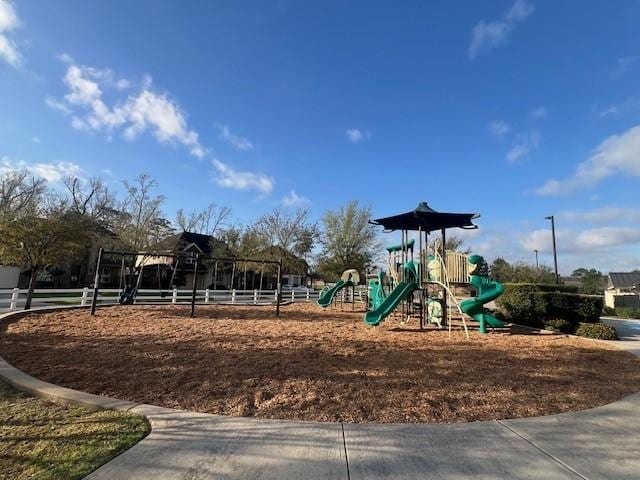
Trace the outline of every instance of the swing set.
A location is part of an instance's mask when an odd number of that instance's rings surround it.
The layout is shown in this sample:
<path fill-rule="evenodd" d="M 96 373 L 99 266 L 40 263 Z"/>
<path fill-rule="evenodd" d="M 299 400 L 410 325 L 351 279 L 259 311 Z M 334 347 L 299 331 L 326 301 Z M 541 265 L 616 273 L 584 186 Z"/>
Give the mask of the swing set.
<path fill-rule="evenodd" d="M 180 253 L 111 251 L 100 248 L 97 256 L 91 306 L 91 315 L 95 315 L 99 295 L 101 272 L 104 257 L 108 255 L 121 257 L 118 292 L 118 303 L 122 305 L 130 305 L 135 303 L 141 286 L 146 267 L 155 267 L 158 286 L 161 297 L 165 297 L 171 289 L 177 290 L 177 276 L 181 265 L 183 272 L 192 270 L 193 276 L 190 300 L 190 316 L 195 317 L 195 306 L 199 304 L 226 303 L 230 302 L 215 302 L 216 294 L 220 283 L 227 285 L 225 281 L 225 272 L 231 264 L 230 280 L 227 291 L 235 291 L 236 283 L 245 290 L 247 289 L 248 263 L 260 264 L 258 288 L 256 289 L 256 271 L 251 271 L 252 285 L 255 293 L 254 304 L 258 304 L 257 299 L 262 297 L 265 275 L 265 266 L 276 274 L 275 315 L 279 318 L 282 301 L 282 261 L 248 258 L 207 256 L 199 253 L 184 252 Z M 211 284 L 214 302 L 209 302 L 208 289 L 204 302 L 198 302 L 198 280 L 201 273 L 207 274 L 203 281 L 212 280 Z M 240 262 L 243 266 L 243 272 L 239 275 L 237 266 Z M 168 277 L 168 270 L 172 271 L 168 283 L 162 281 Z M 213 263 L 213 278 L 208 274 Z M 221 282 L 218 276 L 222 276 Z"/>

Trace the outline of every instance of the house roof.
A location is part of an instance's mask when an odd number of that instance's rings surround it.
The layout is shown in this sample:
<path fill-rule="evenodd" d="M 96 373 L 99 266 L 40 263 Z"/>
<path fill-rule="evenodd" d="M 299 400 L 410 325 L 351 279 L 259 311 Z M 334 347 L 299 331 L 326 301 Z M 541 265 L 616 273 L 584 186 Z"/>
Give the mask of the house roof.
<path fill-rule="evenodd" d="M 640 272 L 612 272 L 608 274 L 613 287 L 618 289 L 631 288 L 635 286 L 640 286 Z"/>
<path fill-rule="evenodd" d="M 170 252 L 174 253 L 185 250 L 189 246 L 194 245 L 205 255 L 211 255 L 213 243 L 219 241 L 208 235 L 184 231 L 184 232 L 170 236 L 153 245 L 150 250 L 157 252 Z"/>
<path fill-rule="evenodd" d="M 455 228 L 474 229 L 478 227 L 472 223 L 472 220 L 479 217 L 479 214 L 473 213 L 452 213 L 438 212 L 434 210 L 425 202 L 421 202 L 414 210 L 393 216 L 372 220 L 372 224 L 383 226 L 385 230 L 410 230 L 415 231 L 420 230 L 428 232 L 449 228 Z"/>

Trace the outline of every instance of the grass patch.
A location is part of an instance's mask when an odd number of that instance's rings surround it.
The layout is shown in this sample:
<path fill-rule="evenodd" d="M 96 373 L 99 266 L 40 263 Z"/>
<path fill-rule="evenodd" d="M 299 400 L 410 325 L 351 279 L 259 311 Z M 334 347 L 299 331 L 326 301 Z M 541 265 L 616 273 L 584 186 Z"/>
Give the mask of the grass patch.
<path fill-rule="evenodd" d="M 47 480 L 60 479 L 69 480 L 82 478 L 146 436 L 150 429 L 145 418 L 117 411 L 91 411 L 86 408 L 60 405 L 25 394 L 0 381 L 0 479 L 36 479 Z"/>

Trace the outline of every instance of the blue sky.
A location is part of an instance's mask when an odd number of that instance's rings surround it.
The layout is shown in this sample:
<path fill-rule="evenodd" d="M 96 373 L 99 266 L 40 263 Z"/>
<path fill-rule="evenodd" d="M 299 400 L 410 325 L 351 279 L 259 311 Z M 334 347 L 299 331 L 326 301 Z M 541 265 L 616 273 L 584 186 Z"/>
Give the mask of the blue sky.
<path fill-rule="evenodd" d="M 197 208 L 211 202 L 230 206 L 238 220 L 246 221 L 276 206 L 309 206 L 314 218 L 354 198 L 371 207 L 376 217 L 407 211 L 424 199 L 436 210 L 480 212 L 479 231 L 464 234 L 474 250 L 486 256 L 531 261 L 536 247 L 549 264 L 550 236 L 545 215 L 556 214 L 561 272 L 587 264 L 607 271 L 640 268 L 640 206 L 637 201 L 640 172 L 640 1 L 601 2 L 512 0 L 487 2 L 259 1 L 252 2 L 66 1 L 51 3 L 0 0 L 0 169 L 28 168 L 55 184 L 64 173 L 102 177 L 117 188 L 121 180 L 149 172 L 158 182 L 170 217 L 178 207 Z"/>

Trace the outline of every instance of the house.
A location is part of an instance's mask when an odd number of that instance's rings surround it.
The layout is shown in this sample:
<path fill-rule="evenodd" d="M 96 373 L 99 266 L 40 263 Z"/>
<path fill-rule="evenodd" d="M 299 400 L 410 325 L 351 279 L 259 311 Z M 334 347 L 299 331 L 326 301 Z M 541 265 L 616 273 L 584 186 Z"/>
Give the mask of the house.
<path fill-rule="evenodd" d="M 287 251 L 279 246 L 270 246 L 256 253 L 256 258 L 274 261 L 282 260 L 282 284 L 292 286 L 304 286 L 308 284 L 310 280 L 309 272 L 310 268 L 308 263 L 303 259 Z M 275 275 L 271 275 L 268 280 L 272 285 L 271 289 L 275 289 L 275 285 L 277 280 Z"/>
<path fill-rule="evenodd" d="M 613 272 L 609 273 L 607 281 L 607 288 L 605 291 L 605 306 L 612 308 L 625 307 L 640 308 L 640 271 L 634 271 L 632 272 Z"/>
<path fill-rule="evenodd" d="M 232 282 L 236 284 L 236 271 L 232 261 L 212 261 L 206 257 L 213 257 L 232 258 L 233 254 L 225 243 L 209 235 L 184 231 L 177 234 L 172 235 L 151 246 L 148 250 L 155 253 L 170 255 L 166 257 L 159 256 L 145 258 L 144 254 L 138 256 L 136 263 L 144 265 L 142 278 L 140 284 L 141 288 L 158 288 L 163 289 L 175 287 L 192 288 L 195 270 L 196 253 L 203 257 L 198 266 L 197 289 L 215 288 L 226 289 L 231 287 Z"/>

